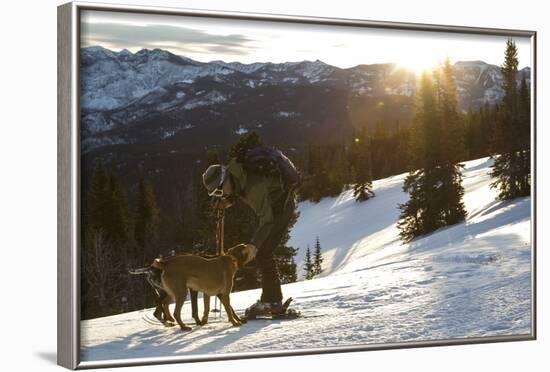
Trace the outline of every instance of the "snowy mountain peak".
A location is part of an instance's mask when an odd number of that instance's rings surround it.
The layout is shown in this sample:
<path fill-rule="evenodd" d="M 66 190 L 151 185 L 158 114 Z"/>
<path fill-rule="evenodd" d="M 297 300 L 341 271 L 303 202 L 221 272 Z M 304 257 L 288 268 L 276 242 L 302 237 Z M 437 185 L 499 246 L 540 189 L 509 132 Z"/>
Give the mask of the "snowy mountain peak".
<path fill-rule="evenodd" d="M 289 87 L 322 87 L 324 92 L 331 94 L 339 90 L 346 91 L 355 98 L 398 96 L 410 98 L 415 94 L 416 86 L 415 75 L 393 63 L 362 65 L 344 69 L 332 66 L 320 60 L 275 63 L 269 62 L 250 63 L 215 61 L 206 63 L 179 56 L 161 49 L 142 49 L 135 53 L 125 50 L 115 52 L 100 46 L 81 48 L 81 104 L 83 120 L 83 132 L 85 137 L 130 124 L 134 121 L 175 110 L 186 110 L 190 107 L 200 107 L 186 101 L 193 99 L 194 91 L 224 91 L 224 96 L 241 97 L 243 92 L 253 89 L 263 89 L 268 86 Z M 461 61 L 453 65 L 460 110 L 477 109 L 486 103 L 494 104 L 503 98 L 502 77 L 499 67 L 480 61 Z M 518 85 L 524 75 L 529 85 L 530 69 L 524 68 L 518 76 Z M 167 95 L 148 94 L 164 87 Z M 93 139 L 89 142 L 99 147 L 101 140 Z M 175 98 L 177 93 L 186 98 Z M 283 106 L 289 102 L 280 102 Z"/>
<path fill-rule="evenodd" d="M 469 66 L 474 66 L 489 65 L 485 62 L 480 60 L 474 60 L 470 61 L 459 61 L 455 62 L 454 66 L 456 67 Z"/>

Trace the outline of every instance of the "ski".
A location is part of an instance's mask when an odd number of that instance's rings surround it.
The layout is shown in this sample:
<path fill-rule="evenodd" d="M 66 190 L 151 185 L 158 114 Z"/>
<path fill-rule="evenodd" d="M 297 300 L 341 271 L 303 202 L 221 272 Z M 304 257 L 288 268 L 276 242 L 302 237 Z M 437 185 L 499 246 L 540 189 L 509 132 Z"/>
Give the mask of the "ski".
<path fill-rule="evenodd" d="M 247 320 L 254 321 L 262 321 L 260 320 L 269 321 L 274 321 L 278 320 L 287 321 L 299 319 L 307 319 L 323 317 L 329 315 L 323 314 L 304 314 L 301 312 L 297 312 L 297 314 L 282 314 L 271 316 L 273 315 L 266 315 L 264 316 L 260 315 L 255 317 Z M 292 310 L 294 309 L 289 309 Z"/>
<path fill-rule="evenodd" d="M 171 327 L 175 326 L 175 324 L 170 322 L 163 323 L 161 322 L 157 319 L 156 318 L 154 319 L 147 315 L 143 315 L 142 318 L 145 322 L 151 325 L 167 327 Z"/>

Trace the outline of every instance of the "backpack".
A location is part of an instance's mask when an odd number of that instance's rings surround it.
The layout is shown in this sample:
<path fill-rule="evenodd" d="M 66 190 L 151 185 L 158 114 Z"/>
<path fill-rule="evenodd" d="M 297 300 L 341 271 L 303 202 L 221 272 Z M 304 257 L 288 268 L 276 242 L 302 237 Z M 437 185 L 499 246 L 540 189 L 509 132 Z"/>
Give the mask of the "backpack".
<path fill-rule="evenodd" d="M 257 173 L 269 177 L 280 177 L 285 189 L 289 190 L 298 188 L 301 184 L 301 178 L 300 174 L 290 159 L 283 154 L 280 150 L 271 147 L 263 146 L 255 146 L 244 150 L 239 160 L 246 171 Z"/>

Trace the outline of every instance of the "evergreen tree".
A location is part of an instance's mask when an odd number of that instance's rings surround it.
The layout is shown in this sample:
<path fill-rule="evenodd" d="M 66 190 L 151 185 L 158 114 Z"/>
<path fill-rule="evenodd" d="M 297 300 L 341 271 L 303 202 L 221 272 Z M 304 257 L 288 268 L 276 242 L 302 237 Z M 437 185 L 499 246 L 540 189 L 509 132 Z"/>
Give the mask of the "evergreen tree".
<path fill-rule="evenodd" d="M 102 239 L 112 246 L 116 249 L 115 256 L 123 259 L 125 253 L 123 247 L 129 239 L 129 233 L 130 225 L 127 200 L 126 195 L 115 175 L 99 161 L 96 166 L 92 179 L 92 183 L 89 191 L 84 199 L 83 218 L 82 230 L 83 234 L 101 231 Z M 83 242 L 86 240 L 83 235 Z"/>
<path fill-rule="evenodd" d="M 91 186 L 85 202 L 84 225 L 90 226 L 91 229 L 96 230 L 103 228 L 103 225 L 106 220 L 109 213 L 108 206 L 110 197 L 109 194 L 109 176 L 106 168 L 101 160 L 99 160 L 96 165 L 92 178 Z M 83 229 L 85 232 L 87 229 Z"/>
<path fill-rule="evenodd" d="M 506 44 L 504 64 L 500 67 L 503 79 L 504 96 L 495 129 L 495 138 L 493 142 L 492 157 L 494 161 L 491 174 L 496 179 L 490 186 L 499 189 L 499 198 L 505 200 L 530 194 L 530 132 L 529 127 L 530 123 L 528 110 L 529 101 L 526 83 L 522 83 L 519 93 L 517 87 L 518 63 L 516 43 L 510 38 Z"/>
<path fill-rule="evenodd" d="M 308 280 L 312 279 L 314 275 L 314 268 L 312 260 L 311 253 L 309 245 L 308 245 L 306 249 L 305 260 L 304 268 L 305 274 L 305 279 Z"/>
<path fill-rule="evenodd" d="M 127 263 L 127 252 L 129 236 L 129 225 L 128 208 L 125 194 L 115 175 L 100 161 L 96 164 L 89 191 L 85 193 L 82 220 L 82 272 L 81 281 L 82 315 L 83 319 L 119 312 L 123 309 L 121 299 L 127 292 L 126 274 L 125 267 Z"/>
<path fill-rule="evenodd" d="M 129 237 L 129 215 L 126 195 L 118 180 L 112 172 L 109 176 L 109 193 L 110 199 L 109 203 L 111 204 L 109 209 L 112 211 L 108 222 L 110 226 L 110 234 L 113 241 L 120 244 L 128 241 Z"/>
<path fill-rule="evenodd" d="M 371 151 L 368 137 L 365 129 L 361 129 L 356 135 L 353 142 L 351 152 L 351 161 L 355 171 L 355 175 L 356 179 L 353 188 L 353 194 L 357 202 L 366 201 L 375 195 L 372 189 L 372 179 L 371 156 Z"/>
<path fill-rule="evenodd" d="M 371 139 L 372 169 L 372 179 L 380 179 L 389 176 L 389 161 L 394 151 L 390 146 L 390 138 L 387 133 L 385 125 L 382 121 L 376 123 L 374 132 Z"/>
<path fill-rule="evenodd" d="M 324 171 L 327 173 L 327 184 L 323 194 L 323 196 L 338 196 L 342 191 L 348 181 L 346 178 L 346 159 L 345 148 L 343 144 L 336 144 L 332 145 L 328 145 L 324 146 L 326 152 L 324 158 L 326 159 Z"/>
<path fill-rule="evenodd" d="M 134 237 L 139 250 L 138 257 L 142 262 L 149 262 L 159 254 L 155 243 L 158 238 L 159 220 L 159 210 L 157 206 L 156 199 L 153 188 L 150 182 L 140 177 L 138 186 L 137 205 L 135 213 L 135 226 Z"/>
<path fill-rule="evenodd" d="M 316 238 L 314 255 L 313 260 L 314 275 L 318 275 L 323 272 L 322 271 L 322 265 L 324 260 L 322 255 L 321 250 L 320 240 L 318 236 Z"/>
<path fill-rule="evenodd" d="M 521 186 L 522 194 L 530 194 L 530 139 L 531 141 L 530 118 L 531 113 L 530 106 L 530 96 L 525 77 L 523 77 L 521 81 L 519 93 L 519 102 L 518 106 L 519 126 L 520 136 L 518 140 L 519 144 L 521 159 L 519 175 Z"/>
<path fill-rule="evenodd" d="M 393 160 L 390 173 L 389 175 L 394 175 L 402 173 L 410 169 L 410 155 L 409 157 L 410 149 L 410 131 L 408 127 L 402 127 L 397 124 L 396 130 L 392 136 L 392 144 L 389 150 Z"/>
<path fill-rule="evenodd" d="M 461 120 L 456 107 L 456 91 L 449 60 L 431 75 L 424 73 L 421 77 L 417 108 L 413 130 L 412 147 L 413 164 L 419 168 L 411 171 L 405 180 L 403 189 L 410 197 L 407 203 L 400 205 L 401 214 L 398 225 L 402 239 L 408 241 L 417 236 L 429 233 L 439 228 L 464 220 L 466 214 L 462 199 L 464 191 L 462 186 L 461 167 L 458 161 L 463 152 L 460 140 Z"/>
<path fill-rule="evenodd" d="M 304 170 L 305 176 L 303 180 L 303 184 L 300 190 L 300 197 L 304 200 L 309 200 L 315 203 L 319 202 L 324 197 L 338 196 L 349 181 L 348 167 L 345 144 L 325 145 L 313 145 L 309 144 L 307 150 L 307 157 L 306 166 Z"/>
<path fill-rule="evenodd" d="M 462 185 L 462 171 L 464 166 L 458 162 L 465 158 L 464 134 L 464 124 L 462 118 L 457 109 L 456 87 L 453 75 L 452 65 L 447 57 L 440 71 L 441 75 L 439 108 L 441 117 L 442 135 L 441 141 L 442 145 L 441 150 L 441 157 L 438 162 L 440 174 L 439 179 L 441 186 L 440 194 L 441 202 L 439 206 L 441 213 L 441 219 L 444 226 L 455 224 L 464 220 L 466 216 L 466 212 L 464 204 L 462 200 L 464 195 L 464 189 Z"/>
<path fill-rule="evenodd" d="M 259 136 L 255 131 L 252 131 L 240 137 L 238 142 L 232 147 L 228 155 L 232 158 L 242 159 L 246 150 L 252 147 L 257 146 L 262 146 L 263 144 Z"/>
<path fill-rule="evenodd" d="M 297 267 L 294 258 L 299 250 L 287 244 L 290 239 L 290 232 L 292 228 L 297 221 L 299 216 L 298 208 L 295 205 L 294 213 L 288 225 L 284 234 L 274 252 L 274 256 L 279 274 L 279 278 L 283 284 L 295 282 L 297 279 Z"/>

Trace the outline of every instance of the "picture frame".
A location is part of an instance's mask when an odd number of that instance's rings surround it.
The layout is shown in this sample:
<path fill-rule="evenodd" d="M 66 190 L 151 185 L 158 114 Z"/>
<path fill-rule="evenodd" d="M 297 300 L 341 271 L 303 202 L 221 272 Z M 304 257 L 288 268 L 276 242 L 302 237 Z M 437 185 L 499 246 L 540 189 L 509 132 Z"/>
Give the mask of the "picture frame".
<path fill-rule="evenodd" d="M 58 253 L 58 336 L 58 364 L 69 369 L 77 369 L 218 360 L 345 352 L 418 347 L 440 346 L 528 340 L 536 340 L 536 199 L 536 60 L 536 31 L 479 28 L 456 26 L 386 22 L 380 21 L 229 12 L 138 6 L 117 5 L 83 2 L 71 2 L 58 7 Z M 312 25 L 320 27 L 341 26 L 361 29 L 439 32 L 463 35 L 498 36 L 529 38 L 530 42 L 530 95 L 531 99 L 530 122 L 531 175 L 530 224 L 531 249 L 530 262 L 531 268 L 530 292 L 530 330 L 529 334 L 475 337 L 351 345 L 340 345 L 283 350 L 236 352 L 223 354 L 173 355 L 158 357 L 128 358 L 96 361 L 83 361 L 81 355 L 81 248 L 82 181 L 81 112 L 81 82 L 80 63 L 81 37 L 81 16 L 83 11 L 120 12 L 131 14 L 151 14 L 159 16 L 177 16 L 204 19 L 234 20 L 243 22 L 258 21 L 279 24 Z"/>

